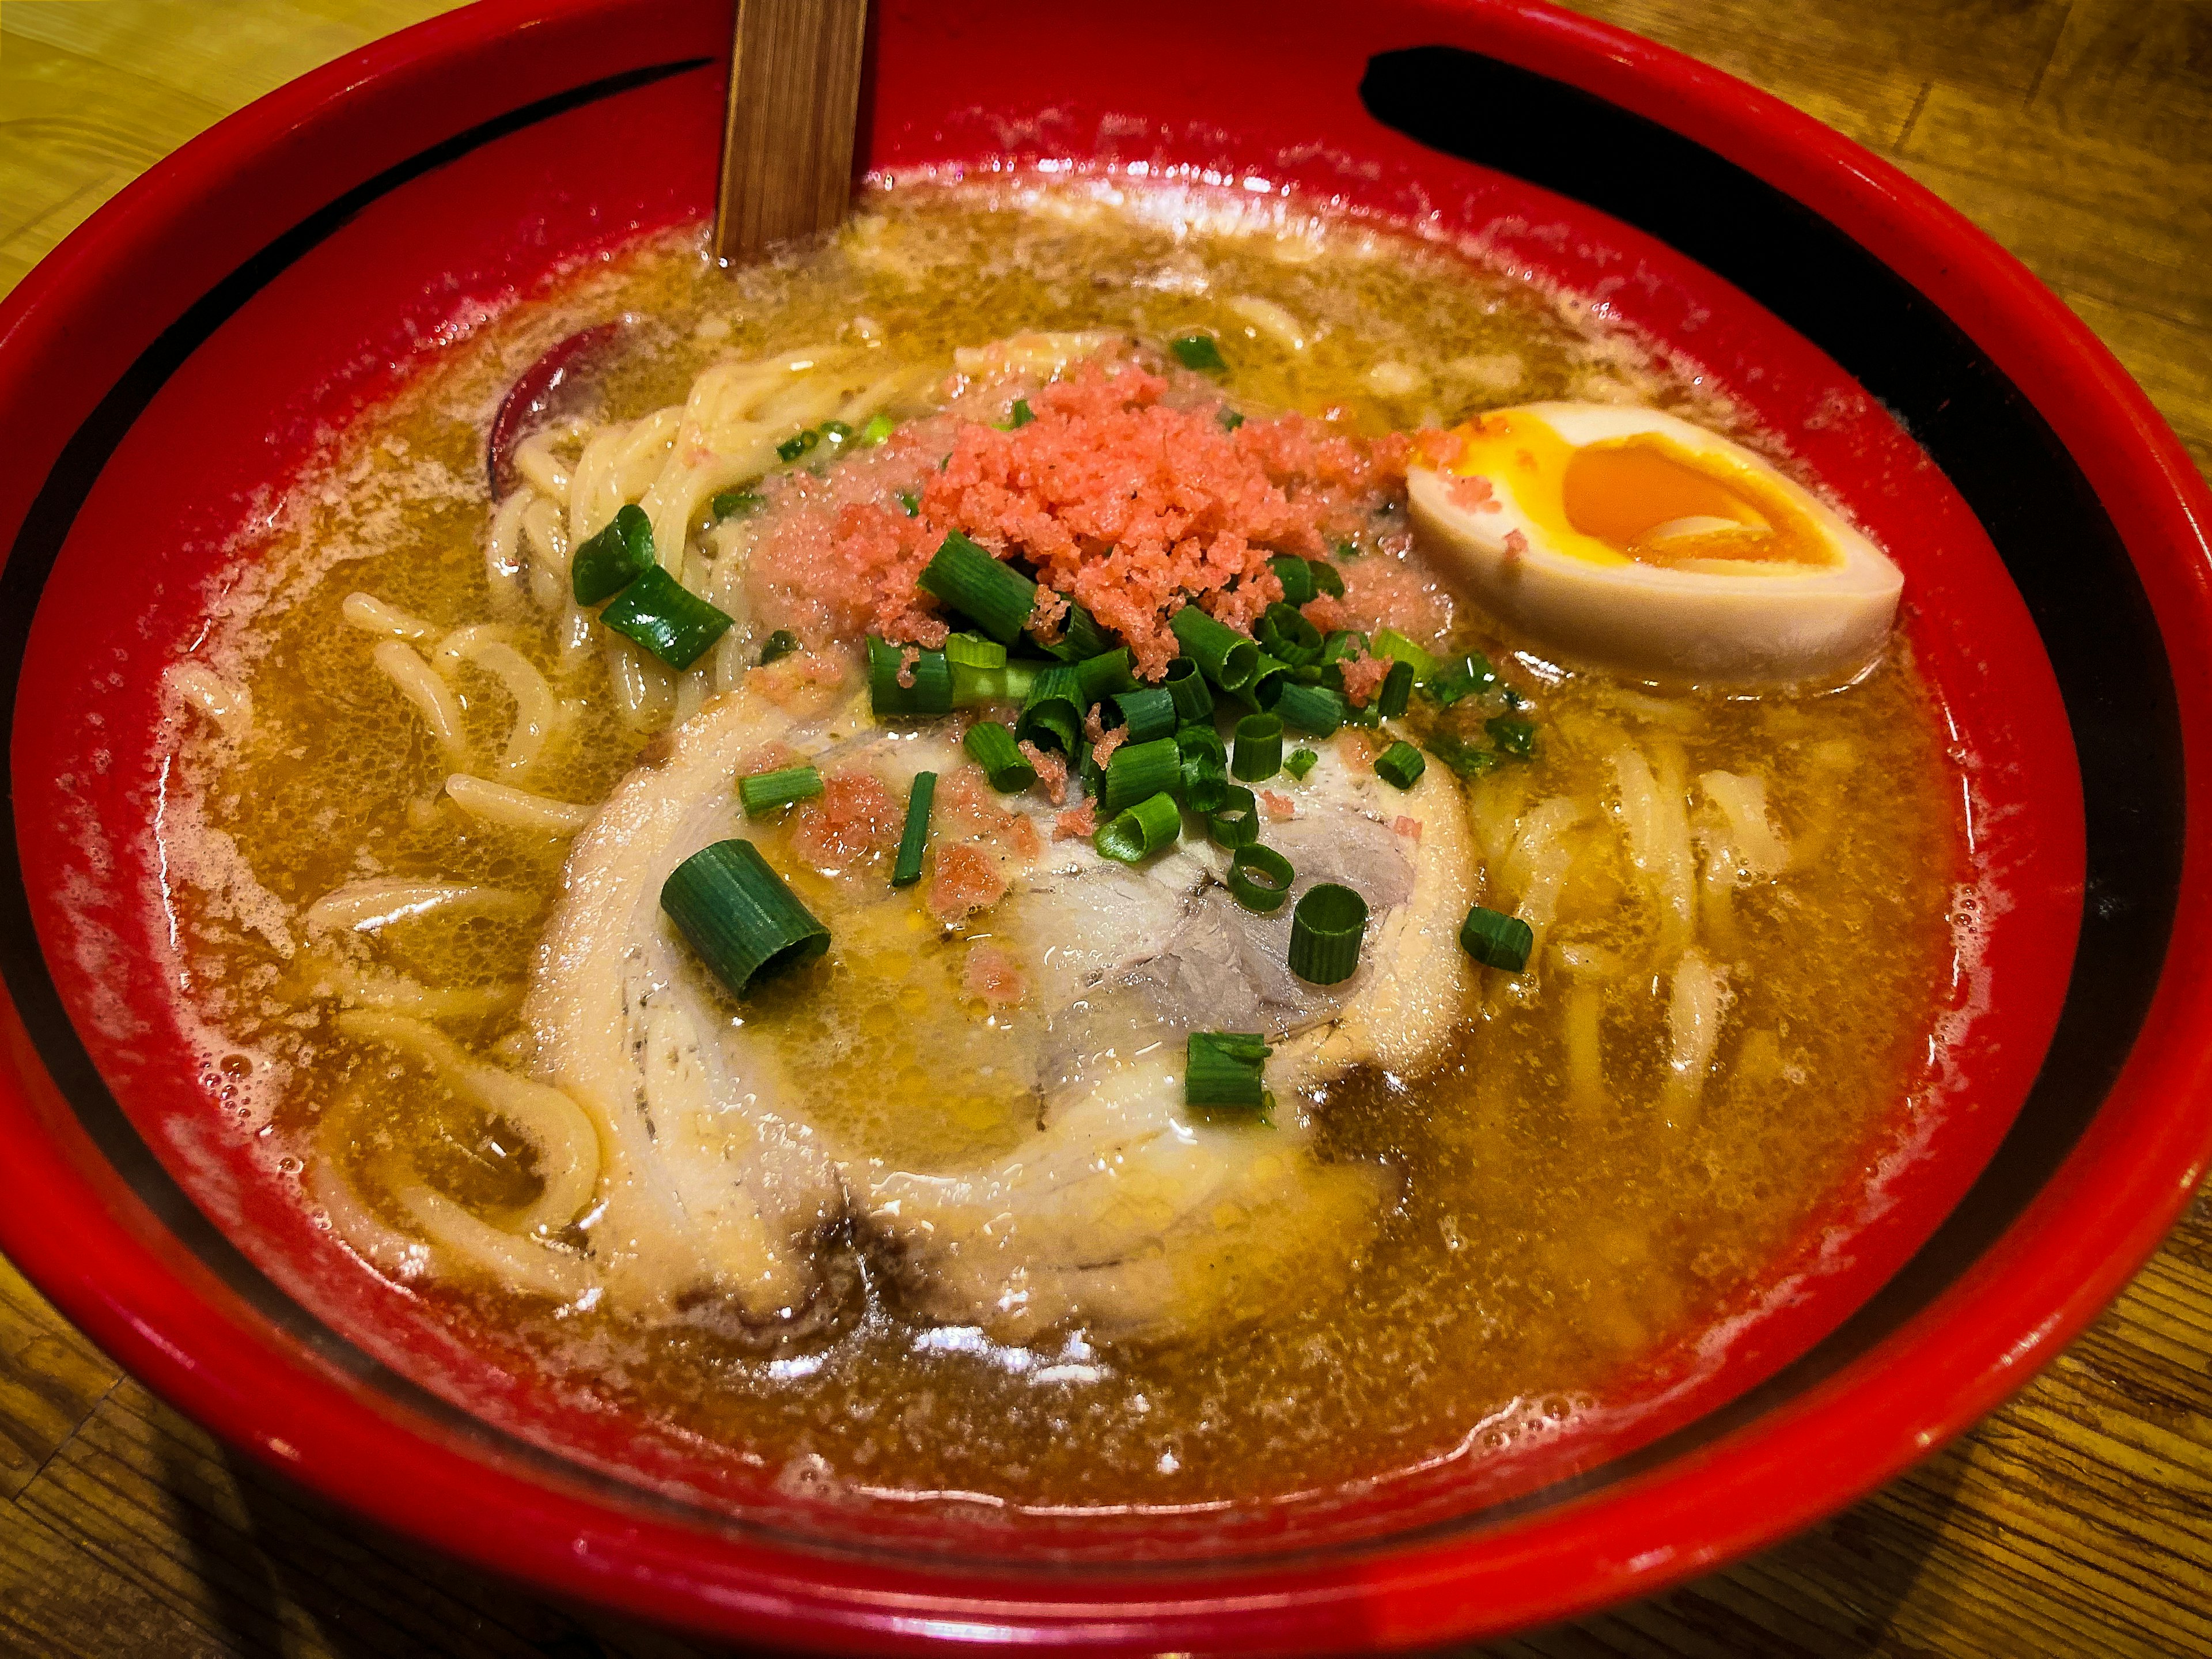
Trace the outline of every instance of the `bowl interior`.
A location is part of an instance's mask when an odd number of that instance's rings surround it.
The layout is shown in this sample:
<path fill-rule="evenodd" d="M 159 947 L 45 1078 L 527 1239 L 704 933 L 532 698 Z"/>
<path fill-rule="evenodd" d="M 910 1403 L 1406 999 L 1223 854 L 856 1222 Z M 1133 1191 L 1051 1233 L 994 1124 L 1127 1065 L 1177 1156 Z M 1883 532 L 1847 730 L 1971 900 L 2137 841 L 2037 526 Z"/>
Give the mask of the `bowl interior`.
<path fill-rule="evenodd" d="M 27 627 L 14 716 L 19 886 L 44 957 L 15 940 L 6 973 L 76 1124 L 109 1152 L 197 1262 L 404 1431 L 687 1529 L 1026 1565 L 1283 1556 L 1422 1530 L 1456 1535 L 1603 1492 L 1738 1429 L 1892 1333 L 1968 1267 L 2075 1141 L 2130 1042 L 2155 979 L 2179 873 L 2179 750 L 2162 647 L 2124 548 L 2051 429 L 1957 325 L 1832 227 L 1700 147 L 1566 85 L 1482 53 L 1480 21 L 1463 9 L 1380 3 L 1311 33 L 1142 4 L 1105 39 L 1031 9 L 993 3 L 947 20 L 887 5 L 870 77 L 867 165 L 890 176 L 1042 167 L 1139 188 L 1193 181 L 1278 204 L 1293 191 L 1462 242 L 1488 263 L 1573 295 L 1687 357 L 1777 434 L 1906 571 L 1905 633 L 1954 734 L 1976 864 L 1954 994 L 1909 1113 L 1752 1297 L 1572 1431 L 1252 1514 L 1012 1515 L 817 1504 L 736 1457 L 644 1432 L 543 1382 L 519 1352 L 460 1340 L 335 1244 L 257 1146 L 252 1107 L 203 1053 L 175 988 L 155 822 L 164 807 L 165 668 L 226 602 L 234 550 L 349 422 L 471 331 L 583 260 L 711 211 L 722 86 L 715 5 L 665 8 L 647 50 L 611 48 L 626 7 L 593 8 L 600 57 L 572 48 L 566 90 L 517 107 L 487 94 L 469 125 L 321 202 L 275 243 L 235 246 L 232 267 L 81 430 L 9 563 L 6 601 Z M 2130 778 L 2142 811 L 2113 811 L 2112 780 Z M 2083 928 L 2084 869 L 2103 896 Z"/>

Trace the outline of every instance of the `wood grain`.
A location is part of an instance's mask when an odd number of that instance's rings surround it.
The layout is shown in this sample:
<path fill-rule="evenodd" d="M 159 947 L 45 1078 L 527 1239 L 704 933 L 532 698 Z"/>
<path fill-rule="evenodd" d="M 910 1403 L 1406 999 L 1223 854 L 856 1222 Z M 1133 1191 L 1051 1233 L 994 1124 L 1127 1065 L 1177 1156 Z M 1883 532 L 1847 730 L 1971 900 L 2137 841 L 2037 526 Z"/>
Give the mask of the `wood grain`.
<path fill-rule="evenodd" d="M 749 259 L 776 243 L 828 229 L 842 221 L 849 208 L 867 0 L 738 0 L 714 245 L 723 260 Z"/>
<path fill-rule="evenodd" d="M 1500 1659 L 1902 1659 L 2212 1655 L 2212 1198 L 2201 1193 L 2172 1238 L 2112 1310 L 2009 1405 L 1930 1462 L 1826 1523 L 1756 1559 L 1644 1603 L 1486 1650 Z M 2100 332 L 2212 470 L 2212 0 L 1585 0 L 1582 6 L 1760 83 L 1895 160 L 2009 246 Z M 121 1374 L 0 1262 L 0 1653 L 44 1656 L 620 1656 L 672 1659 L 705 1650 L 630 1625 L 556 1607 L 369 1530 L 239 1461 Z M 225 112 L 327 58 L 443 7 L 422 0 L 0 0 L 0 289 L 128 179 Z"/>

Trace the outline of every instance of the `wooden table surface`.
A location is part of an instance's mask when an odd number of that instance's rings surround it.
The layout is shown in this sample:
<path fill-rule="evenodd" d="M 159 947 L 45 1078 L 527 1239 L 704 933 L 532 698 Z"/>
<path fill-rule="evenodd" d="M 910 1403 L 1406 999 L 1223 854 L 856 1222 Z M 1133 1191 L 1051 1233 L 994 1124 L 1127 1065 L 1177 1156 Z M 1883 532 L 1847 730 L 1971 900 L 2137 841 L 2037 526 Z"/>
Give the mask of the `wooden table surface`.
<path fill-rule="evenodd" d="M 1818 1656 L 2212 1655 L 2212 1199 L 2201 1191 L 2175 1234 L 2113 1309 L 2010 1404 L 1922 1468 L 1792 1543 L 1652 1601 L 1488 1650 L 1527 1658 Z M 2018 253 L 2102 335 L 2212 470 L 2212 0 L 1584 0 L 1583 9 L 1668 42 L 1765 87 L 1899 162 Z M 698 1655 L 697 1645 L 542 1601 L 367 1529 L 230 1454 L 119 1372 L 0 1260 L 0 1652 L 43 1656 Z M 222 115 L 308 68 L 445 7 L 434 0 L 0 0 L 0 293 L 128 179 Z"/>

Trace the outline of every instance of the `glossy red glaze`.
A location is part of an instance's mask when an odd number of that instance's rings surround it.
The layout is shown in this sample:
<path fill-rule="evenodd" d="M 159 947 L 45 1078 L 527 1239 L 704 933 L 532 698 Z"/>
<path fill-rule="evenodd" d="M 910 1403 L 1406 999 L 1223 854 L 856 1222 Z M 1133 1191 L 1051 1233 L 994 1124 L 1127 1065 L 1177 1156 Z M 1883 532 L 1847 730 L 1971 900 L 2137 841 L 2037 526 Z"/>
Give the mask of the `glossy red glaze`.
<path fill-rule="evenodd" d="M 21 1198 L 0 1219 L 0 1243 L 98 1340 L 184 1408 L 318 1488 L 393 1526 L 547 1588 L 738 1637 L 904 1649 L 1019 1633 L 1071 1646 L 1284 1650 L 1432 1642 L 1555 1619 L 1659 1585 L 1780 1536 L 1884 1478 L 1986 1411 L 2103 1304 L 2154 1245 L 2202 1169 L 2204 987 L 2167 981 L 2128 1067 L 2085 1138 L 2021 1220 L 1949 1293 L 1871 1352 L 1742 1428 L 1606 1487 L 1468 1530 L 1389 1538 L 1639 1444 L 1753 1384 L 1814 1341 L 1892 1273 L 1966 1188 L 2017 1109 L 2056 1013 L 2080 902 L 2081 819 L 2063 717 L 2032 626 L 1974 518 L 1897 428 L 1826 359 L 1697 266 L 1587 210 L 1425 151 L 1368 119 L 1353 96 L 1360 62 L 1377 49 L 1456 42 L 1577 84 L 1723 153 L 1834 222 L 1942 306 L 2046 414 L 2118 520 L 2170 642 L 2194 785 L 2208 708 L 2207 495 L 2185 455 L 2135 386 L 2057 301 L 1946 208 L 1848 142 L 1735 82 L 1629 36 L 1534 5 L 1334 7 L 1252 31 L 1152 1 L 1118 11 L 1115 33 L 1053 49 L 1040 36 L 1083 27 L 994 0 L 958 10 L 885 6 L 867 156 L 878 168 L 1053 161 L 1206 168 L 1487 238 L 1495 257 L 1587 294 L 1688 351 L 1791 442 L 1908 567 L 1913 642 L 1976 761 L 1977 805 L 1996 812 L 1984 879 L 2013 902 L 1990 926 L 1980 1010 L 1954 1048 L 1955 1083 L 1932 1091 L 1939 1143 L 1790 1265 L 1803 1276 L 1713 1359 L 1660 1382 L 1641 1414 L 1480 1482 L 1462 1468 L 1212 1541 L 1160 1522 L 1030 1525 L 927 1554 L 930 1528 L 880 1522 L 866 1551 L 826 1547 L 860 1523 L 782 1505 L 775 1532 L 653 1501 L 380 1389 L 274 1324 L 175 1240 L 123 1181 L 52 1085 L 12 1006 L 0 1128 Z M 629 1468 L 715 1507 L 757 1516 L 776 1501 L 743 1475 L 578 1419 L 528 1376 L 440 1335 L 317 1235 L 237 1138 L 209 1133 L 221 1079 L 185 1065 L 138 894 L 160 878 L 142 844 L 100 838 L 151 810 L 160 662 L 193 635 L 222 546 L 337 426 L 561 262 L 708 208 L 719 77 L 704 69 L 552 117 L 384 194 L 261 289 L 167 380 L 117 449 L 73 526 L 31 638 L 12 753 L 18 841 L 41 938 L 80 1031 L 140 1131 L 199 1202 L 284 1289 L 399 1370 L 599 1468 Z M 349 189 L 471 125 L 596 78 L 721 50 L 727 5 L 613 0 L 566 8 L 494 3 L 423 26 L 287 88 L 198 139 L 97 216 L 0 307 L 0 429 L 20 466 L 0 477 L 0 530 L 10 537 L 58 448 L 141 349 L 246 257 Z M 2207 926 L 2203 849 L 2191 847 L 2176 933 L 2185 960 Z M 1152 1562 L 1052 1570 L 1042 1547 Z M 112 602 L 119 570 L 141 603 Z"/>

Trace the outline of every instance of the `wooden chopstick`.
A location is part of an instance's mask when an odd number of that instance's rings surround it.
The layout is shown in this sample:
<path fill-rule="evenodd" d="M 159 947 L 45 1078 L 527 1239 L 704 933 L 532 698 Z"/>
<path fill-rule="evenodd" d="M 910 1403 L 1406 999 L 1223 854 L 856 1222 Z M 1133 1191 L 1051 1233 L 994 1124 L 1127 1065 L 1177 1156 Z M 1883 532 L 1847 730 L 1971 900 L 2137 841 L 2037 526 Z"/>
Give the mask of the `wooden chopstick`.
<path fill-rule="evenodd" d="M 867 0 L 738 0 L 714 246 L 717 258 L 726 262 L 750 259 L 775 243 L 830 228 L 842 220 L 849 207 Z"/>

